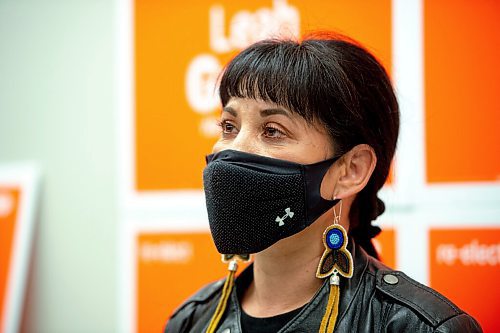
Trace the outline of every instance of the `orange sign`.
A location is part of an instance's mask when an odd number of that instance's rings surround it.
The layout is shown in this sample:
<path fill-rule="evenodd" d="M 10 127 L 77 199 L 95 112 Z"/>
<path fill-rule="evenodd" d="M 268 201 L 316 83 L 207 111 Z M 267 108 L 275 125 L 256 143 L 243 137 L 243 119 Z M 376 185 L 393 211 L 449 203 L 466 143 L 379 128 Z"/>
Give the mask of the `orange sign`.
<path fill-rule="evenodd" d="M 11 267 L 13 260 L 14 250 L 13 246 L 19 207 L 20 193 L 20 189 L 11 187 L 0 187 L 0 329 L 5 327 L 6 316 L 5 318 L 8 291 L 12 286 L 9 285 L 9 279 L 11 272 Z"/>
<path fill-rule="evenodd" d="M 500 67 L 497 62 L 500 57 L 500 2 L 483 0 L 471 2 L 465 1 L 439 1 L 425 0 L 424 5 L 425 94 L 427 158 L 427 180 L 432 183 L 439 182 L 494 181 L 500 180 L 500 157 L 498 145 L 500 141 L 500 100 L 497 95 L 500 84 Z"/>
<path fill-rule="evenodd" d="M 383 231 L 375 238 L 373 240 L 374 245 L 380 257 L 380 259 L 383 263 L 391 268 L 396 269 L 397 265 L 397 261 L 395 247 L 396 243 L 396 233 L 394 229 L 388 228 L 383 228 Z"/>
<path fill-rule="evenodd" d="M 485 332 L 500 332 L 500 319 L 497 314 L 500 307 L 500 289 L 498 285 L 500 278 L 500 229 L 496 229 L 434 229 L 430 231 L 430 282 L 431 286 L 448 297 L 461 308 L 476 318 L 480 323 Z"/>
<path fill-rule="evenodd" d="M 220 1 L 204 0 L 193 2 L 183 2 L 152 0 L 136 0 L 134 4 L 135 24 L 135 190 L 142 191 L 201 188 L 205 154 L 210 153 L 219 131 L 216 124 L 220 110 L 218 97 L 215 91 L 215 82 L 224 65 L 231 57 L 251 43 L 266 37 L 279 35 L 283 36 L 296 35 L 318 29 L 342 32 L 358 40 L 374 52 L 390 71 L 391 67 L 391 0 L 359 0 L 343 1 L 293 0 Z"/>
<path fill-rule="evenodd" d="M 223 278 L 227 272 L 227 265 L 222 263 L 209 233 L 141 233 L 136 238 L 137 254 L 136 260 L 137 266 L 137 332 L 161 332 L 167 320 L 175 309 L 184 301 L 207 283 Z"/>

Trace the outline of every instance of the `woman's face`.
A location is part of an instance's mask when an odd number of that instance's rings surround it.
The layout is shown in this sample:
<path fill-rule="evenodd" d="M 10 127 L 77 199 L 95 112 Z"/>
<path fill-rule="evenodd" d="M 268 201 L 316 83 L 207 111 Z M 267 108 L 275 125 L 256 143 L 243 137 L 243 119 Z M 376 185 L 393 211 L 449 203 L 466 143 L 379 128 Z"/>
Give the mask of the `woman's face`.
<path fill-rule="evenodd" d="M 334 156 L 333 145 L 324 127 L 318 124 L 313 125 L 306 122 L 304 118 L 286 109 L 275 104 L 259 100 L 244 98 L 231 98 L 222 111 L 220 120 L 221 136 L 213 148 L 214 153 L 227 149 L 231 149 L 279 159 L 286 160 L 302 164 L 309 164 L 325 160 Z"/>

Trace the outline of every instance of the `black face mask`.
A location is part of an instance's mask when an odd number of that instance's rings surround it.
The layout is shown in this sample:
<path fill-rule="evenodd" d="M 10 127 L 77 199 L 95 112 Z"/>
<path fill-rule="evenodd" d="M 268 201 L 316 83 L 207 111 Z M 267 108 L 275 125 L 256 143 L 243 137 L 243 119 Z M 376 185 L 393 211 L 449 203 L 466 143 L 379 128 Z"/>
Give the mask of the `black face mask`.
<path fill-rule="evenodd" d="M 308 165 L 303 165 L 287 161 L 231 150 L 225 150 L 218 153 L 207 156 L 207 165 L 203 173 L 206 202 L 210 227 L 213 239 L 219 253 L 224 254 L 250 254 L 262 251 L 282 239 L 298 233 L 310 225 L 319 217 L 338 202 L 338 200 L 326 200 L 321 197 L 320 188 L 323 178 L 328 169 L 339 157 Z"/>

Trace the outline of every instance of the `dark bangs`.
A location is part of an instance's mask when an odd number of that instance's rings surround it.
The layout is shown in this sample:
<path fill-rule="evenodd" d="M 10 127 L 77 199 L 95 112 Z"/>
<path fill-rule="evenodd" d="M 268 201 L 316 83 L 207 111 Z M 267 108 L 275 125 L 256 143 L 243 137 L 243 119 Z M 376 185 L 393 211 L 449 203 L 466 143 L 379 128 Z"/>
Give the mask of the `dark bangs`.
<path fill-rule="evenodd" d="M 352 100 L 342 100 L 343 97 L 349 97 L 349 80 L 338 64 L 325 48 L 323 51 L 321 45 L 312 45 L 314 40 L 307 40 L 300 43 L 289 40 L 285 41 L 271 39 L 254 44 L 237 55 L 227 66 L 221 78 L 219 90 L 222 106 L 226 105 L 231 97 L 258 99 L 284 107 L 301 116 L 310 122 L 316 119 L 328 127 L 328 122 L 324 116 L 337 108 L 339 104 L 349 108 L 358 103 Z"/>

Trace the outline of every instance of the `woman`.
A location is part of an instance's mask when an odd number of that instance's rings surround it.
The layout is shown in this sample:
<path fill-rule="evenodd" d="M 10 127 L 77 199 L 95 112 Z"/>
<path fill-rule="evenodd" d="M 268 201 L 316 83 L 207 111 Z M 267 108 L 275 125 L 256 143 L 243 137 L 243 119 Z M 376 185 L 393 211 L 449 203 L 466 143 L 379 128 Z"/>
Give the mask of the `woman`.
<path fill-rule="evenodd" d="M 220 122 L 221 136 L 207 160 L 204 181 L 210 227 L 216 247 L 229 263 L 229 276 L 224 280 L 208 285 L 183 304 L 169 319 L 165 332 L 386 332 L 481 332 L 478 323 L 438 293 L 379 263 L 371 239 L 381 231 L 370 223 L 384 212 L 384 204 L 376 195 L 387 179 L 396 146 L 399 127 L 399 113 L 397 101 L 386 71 L 374 57 L 356 42 L 338 35 L 310 35 L 300 42 L 285 40 L 265 40 L 248 47 L 230 62 L 221 78 L 220 93 L 223 109 Z M 254 253 L 254 262 L 235 279 L 236 260 L 245 258 Z"/>

